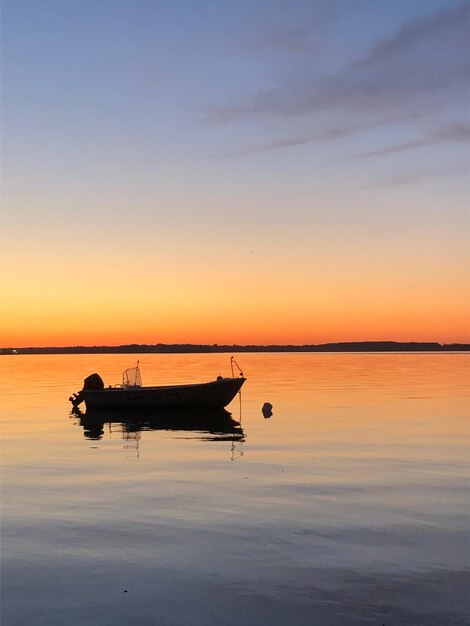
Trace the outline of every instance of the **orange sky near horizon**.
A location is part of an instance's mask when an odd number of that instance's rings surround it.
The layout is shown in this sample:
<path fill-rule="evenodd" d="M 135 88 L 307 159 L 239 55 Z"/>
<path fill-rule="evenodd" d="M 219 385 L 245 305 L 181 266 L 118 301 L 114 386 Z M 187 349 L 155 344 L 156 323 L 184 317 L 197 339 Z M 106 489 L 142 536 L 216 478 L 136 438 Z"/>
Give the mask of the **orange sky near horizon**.
<path fill-rule="evenodd" d="M 442 231 L 422 234 L 404 232 L 396 236 L 370 236 L 358 229 L 346 239 L 342 233 L 330 233 L 329 239 L 310 241 L 302 229 L 289 233 L 283 238 L 276 234 L 264 239 L 255 227 L 227 240 L 213 232 L 205 235 L 215 239 L 209 244 L 182 227 L 173 237 L 147 240 L 137 231 L 132 231 L 129 246 L 120 228 L 108 233 L 108 240 L 95 241 L 93 233 L 75 246 L 63 238 L 34 238 L 34 232 L 23 237 L 23 248 L 19 252 L 14 240 L 4 241 L 2 247 L 5 266 L 12 269 L 1 274 L 0 347 L 181 343 L 228 344 L 300 344 L 370 340 L 470 342 L 470 294 L 468 289 L 469 265 L 466 261 L 465 231 L 447 238 Z"/>
<path fill-rule="evenodd" d="M 244 266 L 241 261 L 212 266 L 201 261 L 153 271 L 149 260 L 140 274 L 123 264 L 114 273 L 104 259 L 92 258 L 85 262 L 66 258 L 63 266 L 45 258 L 17 264 L 16 272 L 2 279 L 3 302 L 0 317 L 0 347 L 15 347 L 175 343 L 234 344 L 297 344 L 373 340 L 460 342 L 470 342 L 468 319 L 469 301 L 462 298 L 463 283 L 451 282 L 435 268 L 432 282 L 412 273 L 394 275 L 388 267 L 388 282 L 383 281 L 379 273 L 348 270 L 346 260 L 334 269 L 302 271 L 303 259 L 296 268 L 292 263 L 285 265 L 271 258 L 263 261 L 250 254 Z M 93 271 L 100 263 L 100 271 Z"/>

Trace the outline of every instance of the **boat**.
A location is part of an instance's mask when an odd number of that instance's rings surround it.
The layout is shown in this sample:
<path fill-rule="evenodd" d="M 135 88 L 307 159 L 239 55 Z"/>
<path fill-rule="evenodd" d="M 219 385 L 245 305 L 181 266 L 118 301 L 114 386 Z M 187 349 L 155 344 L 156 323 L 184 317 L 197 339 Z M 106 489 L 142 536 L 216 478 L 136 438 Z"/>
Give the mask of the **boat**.
<path fill-rule="evenodd" d="M 83 388 L 69 398 L 73 406 L 77 407 L 84 401 L 87 410 L 92 409 L 128 408 L 139 409 L 156 408 L 223 409 L 232 401 L 241 388 L 246 379 L 238 365 L 232 356 L 231 361 L 232 377 L 226 377 L 218 376 L 215 381 L 178 385 L 153 386 L 143 387 L 138 361 L 136 367 L 126 369 L 123 374 L 122 384 L 106 387 L 100 375 L 95 373 L 85 378 Z M 234 372 L 234 365 L 239 369 L 239 376 L 235 377 Z"/>

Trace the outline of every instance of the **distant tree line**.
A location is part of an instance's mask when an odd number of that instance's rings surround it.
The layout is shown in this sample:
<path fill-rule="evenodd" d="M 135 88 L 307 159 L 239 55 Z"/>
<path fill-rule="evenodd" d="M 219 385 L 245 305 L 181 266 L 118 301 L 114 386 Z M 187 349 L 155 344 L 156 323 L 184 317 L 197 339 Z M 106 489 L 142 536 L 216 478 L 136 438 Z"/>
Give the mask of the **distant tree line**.
<path fill-rule="evenodd" d="M 89 346 L 4 348 L 0 349 L 0 354 L 97 354 L 104 353 L 108 354 L 157 353 L 167 354 L 174 353 L 229 353 L 252 352 L 425 352 L 470 351 L 470 344 L 461 343 L 445 344 L 434 342 L 405 342 L 383 341 L 366 341 L 364 342 L 344 342 L 320 344 L 290 345 L 225 345 L 211 344 L 132 344 L 116 346 Z"/>

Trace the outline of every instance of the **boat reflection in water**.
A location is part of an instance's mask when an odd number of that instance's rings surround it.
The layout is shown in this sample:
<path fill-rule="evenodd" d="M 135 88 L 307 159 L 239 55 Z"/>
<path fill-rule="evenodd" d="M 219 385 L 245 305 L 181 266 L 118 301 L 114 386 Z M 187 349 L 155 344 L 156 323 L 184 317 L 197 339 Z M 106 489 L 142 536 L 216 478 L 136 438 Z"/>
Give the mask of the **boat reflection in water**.
<path fill-rule="evenodd" d="M 210 441 L 244 441 L 244 434 L 240 422 L 235 421 L 229 412 L 223 409 L 215 410 L 173 410 L 115 409 L 96 409 L 83 412 L 75 408 L 71 411 L 70 416 L 77 418 L 86 438 L 93 440 L 101 440 L 107 426 L 111 431 L 115 426 L 123 435 L 148 431 L 160 430 L 171 431 L 189 431 L 194 433 L 194 438 Z"/>

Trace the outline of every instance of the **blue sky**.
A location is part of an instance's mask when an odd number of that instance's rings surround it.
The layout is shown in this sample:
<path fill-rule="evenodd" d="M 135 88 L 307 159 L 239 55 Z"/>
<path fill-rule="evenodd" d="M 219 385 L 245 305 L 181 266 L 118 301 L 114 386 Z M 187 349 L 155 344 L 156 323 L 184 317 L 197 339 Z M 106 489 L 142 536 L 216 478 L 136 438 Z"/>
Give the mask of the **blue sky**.
<path fill-rule="evenodd" d="M 470 2 L 446 0 L 359 0 L 196 2 L 97 0 L 4 0 L 2 6 L 3 236 L 6 259 L 14 265 L 31 256 L 49 263 L 69 263 L 72 277 L 94 263 L 103 268 L 121 267 L 123 253 L 144 266 L 186 267 L 200 262 L 202 274 L 215 262 L 231 271 L 230 257 L 260 252 L 260 286 L 275 255 L 293 273 L 305 272 L 305 285 L 314 288 L 318 267 L 350 275 L 355 284 L 367 285 L 377 263 L 385 276 L 407 285 L 409 268 L 416 267 L 420 285 L 435 282 L 435 289 L 460 288 L 468 273 L 469 71 Z M 82 255 L 71 249 L 71 240 L 80 243 Z"/>
<path fill-rule="evenodd" d="M 469 32 L 469 3 L 431 0 L 417 1 L 242 2 L 74 1 L 6 2 L 3 8 L 3 96 L 5 123 L 4 152 L 13 169 L 18 158 L 38 161 L 46 149 L 53 165 L 58 152 L 80 170 L 79 151 L 85 160 L 114 156 L 132 166 L 132 153 L 141 168 L 164 153 L 166 159 L 201 159 L 248 155 L 253 152 L 316 143 L 335 143 L 350 149 L 352 157 L 428 140 L 428 145 L 453 143 L 455 148 L 468 139 L 468 78 L 469 54 L 463 43 Z M 456 153 L 456 168 L 461 161 Z"/>

